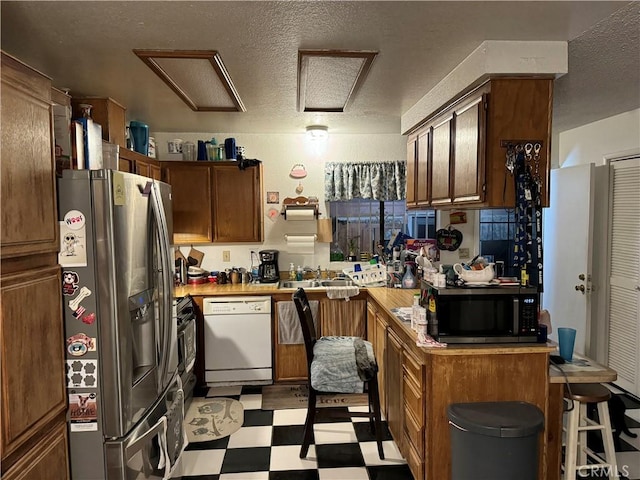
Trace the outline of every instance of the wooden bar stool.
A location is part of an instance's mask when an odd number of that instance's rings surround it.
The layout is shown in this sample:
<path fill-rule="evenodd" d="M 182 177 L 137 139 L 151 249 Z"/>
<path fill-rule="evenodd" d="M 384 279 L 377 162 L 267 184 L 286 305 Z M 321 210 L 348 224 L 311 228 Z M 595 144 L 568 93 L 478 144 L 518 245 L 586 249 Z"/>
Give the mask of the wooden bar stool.
<path fill-rule="evenodd" d="M 564 471 L 564 480 L 575 480 L 578 472 L 584 477 L 588 470 L 598 469 L 607 470 L 609 479 L 617 478 L 617 468 L 612 431 L 607 401 L 611 398 L 611 390 L 600 384 L 571 384 L 571 393 L 565 388 L 564 398 L 574 407 L 567 413 L 568 417 L 565 433 L 566 433 Z M 591 430 L 597 430 L 601 432 L 605 452 L 605 459 L 587 447 L 587 432 Z M 598 422 L 587 417 L 587 403 L 597 403 Z M 587 464 L 587 457 L 592 459 L 597 463 Z"/>

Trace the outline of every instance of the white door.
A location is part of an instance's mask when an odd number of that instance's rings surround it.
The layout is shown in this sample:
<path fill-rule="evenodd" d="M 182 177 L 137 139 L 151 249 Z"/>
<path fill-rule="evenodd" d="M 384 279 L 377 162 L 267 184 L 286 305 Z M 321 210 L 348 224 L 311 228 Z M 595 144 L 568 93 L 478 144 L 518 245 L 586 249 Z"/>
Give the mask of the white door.
<path fill-rule="evenodd" d="M 610 260 L 608 294 L 608 365 L 619 373 L 616 384 L 636 395 L 640 395 L 640 158 L 611 162 L 610 237 Z"/>
<path fill-rule="evenodd" d="M 589 341 L 590 319 L 591 263 L 593 225 L 593 189 L 594 185 L 593 172 L 594 164 L 576 166 L 551 170 L 550 193 L 550 207 L 545 210 L 543 216 L 544 282 L 544 292 L 542 296 L 542 307 L 550 312 L 553 329 L 552 338 L 557 341 L 557 327 L 571 327 L 577 330 L 575 345 L 575 351 L 584 354 Z"/>

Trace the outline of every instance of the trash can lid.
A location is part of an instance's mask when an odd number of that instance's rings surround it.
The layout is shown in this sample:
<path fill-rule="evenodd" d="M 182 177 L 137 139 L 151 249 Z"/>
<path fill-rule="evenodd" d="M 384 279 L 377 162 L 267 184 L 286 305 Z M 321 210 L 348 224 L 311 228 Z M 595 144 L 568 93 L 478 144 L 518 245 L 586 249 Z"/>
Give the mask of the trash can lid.
<path fill-rule="evenodd" d="M 543 428 L 544 416 L 540 409 L 534 405 L 524 402 L 508 401 L 510 402 L 484 402 L 451 404 L 448 408 L 448 417 L 451 422 L 462 429 L 486 436 L 499 437 L 526 437 L 537 433 Z"/>

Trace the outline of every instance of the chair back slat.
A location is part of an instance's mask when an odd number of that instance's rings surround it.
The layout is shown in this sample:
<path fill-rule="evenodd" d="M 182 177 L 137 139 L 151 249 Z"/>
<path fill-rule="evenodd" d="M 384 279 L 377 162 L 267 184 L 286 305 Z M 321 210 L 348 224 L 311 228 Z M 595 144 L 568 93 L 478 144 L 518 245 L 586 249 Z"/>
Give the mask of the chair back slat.
<path fill-rule="evenodd" d="M 310 305 L 304 289 L 298 288 L 292 297 L 297 311 L 305 343 L 308 370 L 310 375 L 310 368 L 313 357 L 313 348 L 317 340 L 317 336 Z"/>

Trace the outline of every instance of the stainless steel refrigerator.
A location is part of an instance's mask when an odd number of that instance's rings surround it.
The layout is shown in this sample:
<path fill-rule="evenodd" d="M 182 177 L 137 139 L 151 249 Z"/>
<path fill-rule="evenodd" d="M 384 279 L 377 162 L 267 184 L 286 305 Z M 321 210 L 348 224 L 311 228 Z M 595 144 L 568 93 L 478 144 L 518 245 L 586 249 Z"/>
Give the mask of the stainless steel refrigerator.
<path fill-rule="evenodd" d="M 172 318 L 173 264 L 170 241 L 172 233 L 171 190 L 169 185 L 142 176 L 110 170 L 65 170 L 58 182 L 58 205 L 61 245 L 59 259 L 63 272 L 63 301 L 65 321 L 66 355 L 71 474 L 73 480 L 159 479 L 167 477 L 183 449 L 186 441 L 183 434 L 184 396 L 177 371 L 177 324 Z"/>

